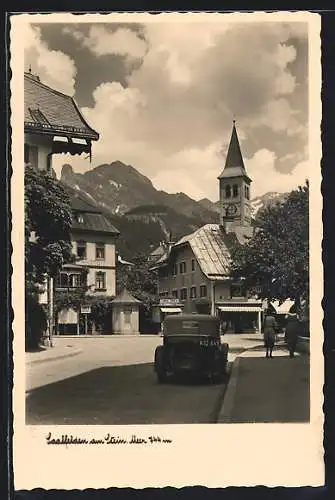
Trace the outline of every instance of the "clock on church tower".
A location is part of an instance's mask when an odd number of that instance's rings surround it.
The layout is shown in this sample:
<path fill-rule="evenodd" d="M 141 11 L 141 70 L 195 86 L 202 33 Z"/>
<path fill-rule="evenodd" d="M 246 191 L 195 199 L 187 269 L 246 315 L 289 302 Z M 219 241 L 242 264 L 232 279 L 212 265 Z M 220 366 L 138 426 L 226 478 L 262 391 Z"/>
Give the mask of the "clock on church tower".
<path fill-rule="evenodd" d="M 249 225 L 251 221 L 250 190 L 251 179 L 248 176 L 244 164 L 236 129 L 234 122 L 226 159 L 225 166 L 222 173 L 218 178 L 220 183 L 220 223 L 225 226 L 232 225 Z"/>

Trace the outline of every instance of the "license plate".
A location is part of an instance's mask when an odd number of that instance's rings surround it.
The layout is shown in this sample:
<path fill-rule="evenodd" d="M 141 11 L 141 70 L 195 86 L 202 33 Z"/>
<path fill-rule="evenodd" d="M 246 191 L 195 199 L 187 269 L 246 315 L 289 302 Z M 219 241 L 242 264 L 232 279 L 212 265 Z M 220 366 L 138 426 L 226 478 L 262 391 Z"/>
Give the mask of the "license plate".
<path fill-rule="evenodd" d="M 213 346 L 217 346 L 219 345 L 219 341 L 217 340 L 213 340 L 203 339 L 205 340 L 200 340 L 200 346 L 209 347 Z"/>

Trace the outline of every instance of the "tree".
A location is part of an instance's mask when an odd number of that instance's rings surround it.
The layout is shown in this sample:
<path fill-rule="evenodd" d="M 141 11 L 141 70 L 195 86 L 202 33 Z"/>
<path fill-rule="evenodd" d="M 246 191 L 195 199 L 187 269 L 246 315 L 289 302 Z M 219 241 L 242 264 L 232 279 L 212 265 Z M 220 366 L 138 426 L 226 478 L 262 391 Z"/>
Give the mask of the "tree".
<path fill-rule="evenodd" d="M 34 290 L 36 285 L 44 282 L 45 274 L 52 277 L 56 276 L 63 264 L 72 261 L 70 233 L 72 220 L 71 215 L 71 207 L 69 197 L 59 182 L 47 172 L 38 170 L 28 165 L 25 169 L 25 250 L 26 282 L 27 292 Z"/>
<path fill-rule="evenodd" d="M 255 220 L 255 232 L 253 237 L 243 245 L 237 245 L 232 254 L 232 276 L 245 278 L 246 288 L 258 287 L 260 298 L 272 300 L 276 299 L 282 301 L 289 298 L 299 303 L 303 300 L 308 301 L 309 279 L 309 220 L 308 215 L 309 193 L 309 186 L 307 180 L 305 185 L 291 192 L 286 200 L 263 210 Z"/>
<path fill-rule="evenodd" d="M 129 266 L 122 264 L 118 264 L 116 277 L 117 281 L 117 291 L 119 292 L 125 287 L 136 298 L 141 301 L 147 311 L 149 311 L 153 303 L 157 302 L 157 275 L 150 269 L 150 265 L 146 256 L 141 254 L 139 254 L 132 258 L 132 262 L 133 266 Z"/>
<path fill-rule="evenodd" d="M 26 308 L 26 324 L 25 333 L 27 349 L 37 348 L 40 340 L 47 326 L 47 313 L 38 302 L 37 295 L 40 285 L 44 283 L 46 275 L 53 277 L 58 273 L 64 263 L 72 261 L 70 233 L 71 223 L 71 210 L 70 201 L 65 191 L 54 177 L 45 171 L 40 171 L 28 165 L 25 168 L 25 264 Z"/>

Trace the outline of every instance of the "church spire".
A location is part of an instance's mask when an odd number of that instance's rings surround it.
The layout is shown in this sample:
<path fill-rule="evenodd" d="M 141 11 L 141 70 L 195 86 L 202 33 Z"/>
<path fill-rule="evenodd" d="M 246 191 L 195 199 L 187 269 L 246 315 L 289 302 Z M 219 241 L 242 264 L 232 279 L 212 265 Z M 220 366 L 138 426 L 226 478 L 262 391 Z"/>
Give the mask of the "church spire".
<path fill-rule="evenodd" d="M 238 137 L 235 122 L 234 118 L 232 132 L 227 154 L 226 159 L 225 166 L 223 171 L 218 179 L 232 176 L 234 171 L 234 176 L 238 175 L 242 175 L 247 176 L 246 170 L 245 168 Z"/>

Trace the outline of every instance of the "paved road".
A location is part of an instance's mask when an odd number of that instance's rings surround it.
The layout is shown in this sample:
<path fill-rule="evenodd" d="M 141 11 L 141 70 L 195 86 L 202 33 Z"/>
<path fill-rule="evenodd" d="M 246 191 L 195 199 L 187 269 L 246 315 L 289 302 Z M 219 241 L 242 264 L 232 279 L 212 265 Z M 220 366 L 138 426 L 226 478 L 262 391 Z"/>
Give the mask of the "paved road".
<path fill-rule="evenodd" d="M 100 338 L 57 339 L 57 341 L 79 346 L 83 349 L 81 353 L 73 357 L 27 366 L 27 424 L 97 424 L 101 425 L 114 424 L 159 424 L 182 423 L 208 423 L 215 422 L 221 405 L 226 387 L 226 383 L 215 385 L 182 383 L 163 385 L 157 383 L 153 370 L 153 356 L 155 347 L 163 342 L 160 337 L 117 337 L 112 338 Z M 260 340 L 243 338 L 238 336 L 228 336 L 224 339 L 230 344 L 229 362 L 248 347 L 258 344 Z"/>

